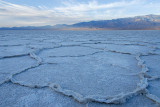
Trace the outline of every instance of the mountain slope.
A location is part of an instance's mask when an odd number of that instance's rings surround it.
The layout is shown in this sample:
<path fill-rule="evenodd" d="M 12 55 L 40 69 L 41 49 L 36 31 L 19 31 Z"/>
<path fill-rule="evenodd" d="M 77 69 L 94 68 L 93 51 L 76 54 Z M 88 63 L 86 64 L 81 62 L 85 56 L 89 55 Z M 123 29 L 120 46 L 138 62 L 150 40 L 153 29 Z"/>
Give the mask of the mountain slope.
<path fill-rule="evenodd" d="M 77 27 L 84 28 L 82 27 L 92 28 L 96 28 L 111 29 L 121 29 L 119 30 L 128 29 L 134 29 L 132 30 L 136 29 L 140 30 L 145 29 L 160 29 L 160 15 L 148 15 L 144 16 L 139 16 L 128 18 L 122 18 L 110 20 L 104 20 L 96 21 L 84 22 L 73 24 L 72 27 Z"/>

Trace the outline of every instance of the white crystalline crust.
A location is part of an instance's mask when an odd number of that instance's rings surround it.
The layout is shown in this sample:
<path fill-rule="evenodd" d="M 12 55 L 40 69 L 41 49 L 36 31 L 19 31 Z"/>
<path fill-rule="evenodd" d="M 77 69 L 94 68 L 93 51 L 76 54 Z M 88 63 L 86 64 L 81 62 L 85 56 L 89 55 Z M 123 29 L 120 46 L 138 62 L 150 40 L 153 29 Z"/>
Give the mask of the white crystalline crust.
<path fill-rule="evenodd" d="M 26 53 L 27 52 L 20 52 L 18 55 L 17 53 L 5 56 L 6 55 L 1 55 L 0 60 L 2 61 L 6 59 L 24 57 L 28 57 L 36 61 L 37 62 L 33 64 L 18 71 L 11 73 L 5 73 L 5 71 L 0 71 L 0 75 L 7 75 L 1 80 L 0 78 L 0 86 L 4 85 L 3 84 L 11 82 L 11 83 L 26 87 L 28 87 L 34 89 L 39 89 L 48 88 L 56 92 L 66 96 L 71 97 L 78 102 L 87 104 L 90 102 L 94 102 L 110 104 L 122 104 L 126 102 L 131 98 L 134 96 L 143 95 L 154 102 L 160 105 L 160 98 L 153 94 L 152 94 L 148 88 L 149 84 L 149 81 L 155 81 L 159 79 L 160 79 L 160 76 L 156 75 L 155 76 L 151 75 L 149 75 L 150 70 L 145 63 L 145 62 L 141 57 L 145 56 L 154 55 L 158 55 L 160 54 L 155 52 L 157 48 L 155 47 L 150 47 L 155 43 L 147 42 L 139 43 L 135 43 L 131 40 L 129 44 L 127 43 L 118 43 L 122 46 L 128 46 L 132 45 L 132 47 L 120 47 L 115 43 L 101 43 L 104 42 L 99 40 L 99 41 L 100 42 L 96 43 L 98 40 L 88 44 L 82 40 L 80 43 L 73 45 L 75 44 L 63 45 L 59 45 L 59 43 L 58 42 L 56 46 L 47 46 L 49 45 L 42 47 L 37 47 L 33 45 L 30 45 L 26 48 L 30 48 L 30 52 Z M 124 92 L 112 96 L 106 95 L 84 95 L 73 90 L 67 89 L 60 85 L 56 83 L 51 82 L 53 83 L 36 84 L 36 85 L 29 82 L 21 81 L 16 79 L 15 76 L 20 75 L 26 72 L 27 74 L 27 71 L 38 67 L 44 64 L 56 64 L 51 62 L 47 62 L 49 58 L 55 58 L 60 57 L 64 58 L 68 57 L 72 58 L 76 57 L 85 57 L 94 55 L 103 52 L 107 52 L 116 53 L 124 55 L 129 55 L 134 56 L 137 61 L 137 65 L 141 70 L 142 71 L 128 74 L 134 76 L 138 76 L 140 80 L 135 89 L 129 92 L 124 93 Z M 133 48 L 135 44 L 137 46 L 133 49 L 137 49 L 136 51 L 132 50 L 132 51 L 127 48 Z M 85 52 L 80 53 L 77 51 L 83 51 L 83 48 L 84 49 L 88 50 Z M 0 46 L 5 47 L 9 45 L 7 45 L 0 45 Z M 145 47 L 144 52 L 143 50 L 143 46 Z M 61 54 L 56 54 L 59 52 Z M 44 50 L 49 50 L 50 51 L 46 51 Z M 44 51 L 46 52 L 47 53 L 43 53 Z M 63 54 L 63 50 L 65 51 Z M 112 66 L 116 66 L 118 65 L 114 65 Z M 76 43 L 78 42 L 73 42 Z M 109 44 L 108 46 L 106 45 Z M 102 46 L 105 45 L 107 46 Z M 136 47 L 139 46 L 141 47 Z M 119 49 L 122 48 L 124 49 Z"/>

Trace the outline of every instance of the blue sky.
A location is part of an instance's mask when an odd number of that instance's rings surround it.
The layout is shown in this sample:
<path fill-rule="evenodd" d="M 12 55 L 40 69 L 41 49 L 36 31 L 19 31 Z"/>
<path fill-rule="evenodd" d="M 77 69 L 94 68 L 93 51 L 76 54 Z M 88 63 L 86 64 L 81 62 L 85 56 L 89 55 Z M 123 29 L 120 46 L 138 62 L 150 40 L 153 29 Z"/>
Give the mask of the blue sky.
<path fill-rule="evenodd" d="M 160 0 L 0 0 L 0 27 L 24 26 L 39 26 L 46 25 L 67 24 L 71 24 L 84 21 L 97 20 L 105 20 L 119 18 L 125 17 L 129 17 L 141 15 L 154 14 L 160 15 Z"/>

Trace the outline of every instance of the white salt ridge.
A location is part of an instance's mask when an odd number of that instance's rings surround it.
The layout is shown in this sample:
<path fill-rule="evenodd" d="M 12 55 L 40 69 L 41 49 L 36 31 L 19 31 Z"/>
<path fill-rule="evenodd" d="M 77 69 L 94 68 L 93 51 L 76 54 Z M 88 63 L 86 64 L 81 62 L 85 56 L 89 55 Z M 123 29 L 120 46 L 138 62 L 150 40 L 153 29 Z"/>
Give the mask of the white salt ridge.
<path fill-rule="evenodd" d="M 30 49 L 25 46 L 12 46 L 8 47 L 0 47 L 0 59 L 5 58 L 18 57 L 22 56 L 26 56 L 28 53 L 28 51 L 32 51 Z"/>
<path fill-rule="evenodd" d="M 142 95 L 151 100 L 160 106 L 160 100 L 159 95 L 155 94 L 160 92 L 157 90 L 153 93 L 152 87 L 147 87 L 151 84 L 153 86 L 158 83 L 152 83 L 155 81 L 159 80 L 160 78 L 158 71 L 159 71 L 159 67 L 154 64 L 148 65 L 152 60 L 148 60 L 147 58 L 152 56 L 159 55 L 159 52 L 157 51 L 159 42 L 158 36 L 155 37 L 152 31 L 146 31 L 145 36 L 139 36 L 144 33 L 137 31 L 133 31 L 132 33 L 122 32 L 115 31 L 114 33 L 102 32 L 95 31 L 95 33 L 88 32 L 84 32 L 84 34 L 80 34 L 83 32 L 77 32 L 76 38 L 74 38 L 73 32 L 70 32 L 69 36 L 67 35 L 68 31 L 64 32 L 65 37 L 59 36 L 54 38 L 57 43 L 60 43 L 59 45 L 55 44 L 52 46 L 47 45 L 41 46 L 35 45 L 41 42 L 43 43 L 41 45 L 46 41 L 52 44 L 53 41 L 50 39 L 53 37 L 51 32 L 47 35 L 44 34 L 45 38 L 41 35 L 41 31 L 36 32 L 36 35 L 41 38 L 33 37 L 31 41 L 28 35 L 32 36 L 32 33 L 28 34 L 25 30 L 25 35 L 21 42 L 22 42 L 22 46 L 27 44 L 31 49 L 31 50 L 27 48 L 21 51 L 21 49 L 17 51 L 13 47 L 19 46 L 16 42 L 11 44 L 16 45 L 11 48 L 9 43 L 12 39 L 16 39 L 17 37 L 13 37 L 12 33 L 8 35 L 3 37 L 3 41 L 7 41 L 7 38 L 12 37 L 8 40 L 9 42 L 4 44 L 1 43 L 0 46 L 4 48 L 4 53 L 2 52 L 0 59 L 1 63 L 0 76 L 1 77 L 0 82 L 0 88 L 3 88 L 7 83 L 13 83 L 7 86 L 12 86 L 16 84 L 21 87 L 30 88 L 33 90 L 38 89 L 38 90 L 49 89 L 53 90 L 53 93 L 56 92 L 66 96 L 71 97 L 78 102 L 85 103 L 88 107 L 90 102 L 94 102 L 110 104 L 123 104 L 131 98 L 137 96 Z M 121 61 L 108 61 L 112 66 L 126 70 L 129 73 L 121 74 L 128 76 L 130 75 L 131 77 L 138 76 L 140 80 L 137 86 L 134 90 L 130 90 L 130 92 L 122 92 L 118 94 L 114 95 L 106 95 L 108 94 L 100 95 L 84 95 L 78 91 L 73 91 L 75 90 L 65 88 L 64 86 L 53 81 L 49 83 L 45 82 L 35 83 L 16 78 L 18 76 L 22 78 L 24 74 L 29 74 L 33 70 L 41 67 L 41 65 L 53 64 L 54 65 L 61 63 L 61 59 L 54 63 L 54 57 L 56 61 L 61 58 L 65 58 L 62 62 L 72 61 L 66 58 L 73 58 L 77 59 L 78 57 L 82 58 L 86 57 L 87 58 L 91 56 L 100 58 L 97 56 L 104 52 L 108 52 L 112 53 L 121 54 L 122 59 L 124 54 L 126 60 L 130 56 L 134 56 L 138 62 L 138 66 L 142 69 L 139 73 L 137 68 L 133 67 L 133 69 L 129 66 L 125 66 L 128 64 L 125 61 L 120 64 Z M 29 102 L 34 102 L 34 98 L 36 102 L 35 94 L 31 94 L 28 96 L 21 97 L 16 106 L 22 106 L 22 102 L 26 104 L 23 106 L 29 106 Z M 18 60 L 23 59 L 25 63 L 25 57 L 29 59 L 26 61 L 27 65 L 23 64 L 25 66 L 16 67 L 11 70 L 10 67 L 6 67 L 7 65 L 14 66 L 14 63 L 18 65 Z M 105 40 L 114 42 L 119 41 L 125 42 L 123 43 L 108 43 L 104 44 L 101 42 L 105 42 Z M 4 106 L 8 106 L 4 103 L 10 102 L 10 99 L 6 99 L 4 102 L 0 103 Z M 67 43 L 67 40 L 70 37 L 69 41 L 74 40 L 74 43 Z M 99 41 L 94 42 L 97 38 L 95 35 L 99 35 L 98 37 Z M 95 45 L 91 43 L 88 45 L 92 38 Z M 133 42 L 131 44 L 127 43 L 128 39 Z M 62 46 L 60 42 L 66 41 Z M 112 37 L 104 34 L 112 34 Z M 21 40 L 19 35 L 17 41 Z M 155 34 L 159 34 L 157 30 Z M 88 35 L 88 37 L 84 37 L 84 35 Z M 76 45 L 76 41 L 80 41 Z M 156 85 L 157 89 L 160 85 Z M 59 33 L 55 32 L 54 33 L 59 35 Z M 148 34 L 153 34 L 151 37 Z M 137 44 L 133 41 L 138 41 Z M 7 94 L 7 91 L 2 92 Z M 30 100 L 27 97 L 31 96 Z M 58 40 L 63 38 L 65 40 Z M 129 61 L 134 62 L 133 59 Z M 56 106 L 63 106 L 59 104 Z M 11 100 L 14 101 L 15 97 Z M 24 34 L 21 31 L 20 34 Z M 32 58 L 35 61 L 31 61 Z M 146 59 L 142 57 L 147 57 Z M 108 91 L 107 89 L 103 91 Z M 25 99 L 28 99 L 26 102 Z M 114 58 L 114 54 L 112 57 Z"/>
<path fill-rule="evenodd" d="M 123 103 L 130 97 L 134 95 L 136 95 L 140 92 L 141 93 L 146 93 L 146 90 L 145 92 L 147 85 L 148 87 L 147 79 L 145 78 L 141 75 L 140 76 L 142 79 L 140 83 L 138 85 L 137 89 L 132 92 L 126 93 L 124 95 L 124 93 L 114 96 L 105 97 L 99 96 L 90 96 L 84 97 L 80 94 L 72 91 L 73 90 L 68 90 L 62 89 L 59 85 L 55 84 L 51 83 L 53 84 L 43 86 L 37 85 L 28 84 L 26 85 L 22 82 L 18 81 L 17 83 L 12 77 L 13 75 L 17 75 L 18 73 L 14 74 L 10 77 L 11 82 L 14 83 L 24 86 L 30 87 L 33 88 L 41 88 L 48 87 L 54 90 L 55 91 L 56 91 L 63 94 L 64 95 L 72 97 L 79 102 L 84 103 L 90 102 L 93 101 L 107 103 L 112 103 L 116 104 Z M 139 55 L 135 57 L 137 58 L 136 59 L 140 62 L 138 62 L 138 65 L 142 67 L 142 72 L 144 73 L 148 71 L 148 70 L 144 64 L 143 63 L 145 62 L 140 59 L 140 55 Z M 159 99 L 153 95 L 149 94 L 146 94 L 146 96 L 159 103 Z M 30 56 L 38 61 L 39 65 L 41 61 L 42 60 L 33 53 L 30 53 Z M 29 68 L 28 69 L 35 67 L 37 66 L 33 66 Z M 21 73 L 20 71 L 19 73 Z"/>
<path fill-rule="evenodd" d="M 53 62 L 49 61 L 48 63 L 53 63 L 53 65 L 42 65 L 37 68 L 26 71 L 26 72 L 16 76 L 15 77 L 17 81 L 24 81 L 25 84 L 34 84 L 36 85 L 50 83 L 54 82 L 59 84 L 59 85 L 63 87 L 68 87 L 65 89 L 69 89 L 80 93 L 84 95 L 84 93 L 88 93 L 87 96 L 91 94 L 98 94 L 104 95 L 104 92 L 97 87 L 101 87 L 104 90 L 109 90 L 105 92 L 107 96 L 111 91 L 110 95 L 114 95 L 114 90 L 117 94 L 123 91 L 124 92 L 128 92 L 136 87 L 136 82 L 138 82 L 138 77 L 134 76 L 133 77 L 125 75 L 127 74 L 125 73 L 132 73 L 136 71 L 130 71 L 129 69 L 130 67 L 136 70 L 137 69 L 134 68 L 138 66 L 133 64 L 137 62 L 136 61 L 128 62 L 131 60 L 135 60 L 129 55 L 124 55 L 108 53 L 105 52 L 103 53 L 96 54 L 89 56 L 77 58 L 68 58 L 66 55 L 66 58 L 53 58 Z M 77 86 L 83 88 L 84 91 L 80 90 L 78 90 Z M 112 88 L 109 84 L 111 83 L 115 85 L 116 86 Z M 84 83 L 80 81 L 79 80 L 80 75 L 81 76 L 82 81 L 86 82 Z M 66 83 L 60 82 L 64 80 L 65 78 Z M 88 88 L 87 88 L 89 85 L 90 89 L 91 87 L 93 92 Z M 131 78 L 136 80 L 133 82 Z M 100 71 L 102 75 L 97 74 L 99 73 Z M 121 81 L 120 84 L 117 82 Z M 102 56 L 98 58 L 97 59 L 98 56 Z M 125 64 L 127 66 L 122 66 Z M 115 77 L 119 76 L 117 79 Z M 95 84 L 91 83 L 94 83 L 93 81 L 95 81 Z M 110 89 L 106 87 L 111 87 Z M 114 60 L 111 58 L 114 57 Z M 96 82 L 94 79 L 95 78 L 96 78 Z M 129 87 L 127 88 L 123 88 L 124 87 Z M 72 82 L 71 86 L 70 82 Z M 90 79 L 87 78 L 90 77 Z M 122 87 L 122 89 L 118 89 L 121 88 Z M 79 65 L 81 64 L 82 66 Z"/>
<path fill-rule="evenodd" d="M 140 79 L 141 77 L 140 83 L 137 84 L 137 88 L 132 92 L 126 93 L 122 93 L 118 95 L 112 96 L 85 96 L 85 97 L 82 95 L 78 93 L 71 90 L 67 90 L 60 87 L 62 86 L 57 85 L 56 83 L 52 83 L 47 85 L 38 85 L 28 84 L 27 82 L 27 84 L 21 81 L 16 81 L 16 80 L 12 78 L 11 81 L 12 82 L 20 85 L 29 87 L 34 88 L 43 88 L 48 87 L 52 89 L 57 92 L 62 93 L 64 95 L 71 97 L 77 101 L 81 103 L 85 103 L 92 102 L 92 101 L 104 103 L 118 104 L 125 103 L 130 97 L 140 94 L 144 93 L 142 94 L 144 94 L 149 98 L 156 102 L 157 103 L 159 103 L 159 98 L 154 95 L 150 94 L 147 90 L 148 84 L 148 80 L 149 79 L 145 78 L 145 73 L 148 72 L 148 69 L 144 63 L 144 61 L 140 59 L 140 55 L 137 55 L 136 58 L 138 62 L 138 64 L 142 69 L 142 70 L 139 74 Z"/>
<path fill-rule="evenodd" d="M 29 53 L 29 56 L 37 61 L 37 64 L 31 66 L 27 68 L 25 68 L 21 71 L 16 71 L 15 73 L 11 73 L 2 81 L 0 81 L 0 85 L 1 85 L 7 82 L 12 81 L 13 76 L 17 75 L 28 70 L 29 69 L 31 69 L 37 67 L 41 64 L 42 61 L 40 57 L 37 56 L 33 53 Z"/>
<path fill-rule="evenodd" d="M 145 87 L 146 93 L 145 93 L 146 97 L 150 98 L 152 100 L 160 105 L 160 98 L 157 97 L 156 96 L 149 93 L 149 91 L 146 89 L 148 85 L 148 78 L 145 78 L 145 74 L 148 72 L 149 69 L 147 68 L 147 66 L 144 64 L 144 61 L 140 59 L 140 55 L 138 55 L 136 57 L 137 60 L 138 60 L 138 65 L 141 66 L 142 69 L 142 73 L 141 72 L 139 76 L 141 78 L 141 80 L 145 80 L 146 82 L 145 82 L 145 85 L 147 85 L 147 86 Z M 153 78 L 155 78 L 154 76 Z M 143 74 L 142 74 L 143 73 Z M 140 86 L 141 86 L 141 85 Z"/>

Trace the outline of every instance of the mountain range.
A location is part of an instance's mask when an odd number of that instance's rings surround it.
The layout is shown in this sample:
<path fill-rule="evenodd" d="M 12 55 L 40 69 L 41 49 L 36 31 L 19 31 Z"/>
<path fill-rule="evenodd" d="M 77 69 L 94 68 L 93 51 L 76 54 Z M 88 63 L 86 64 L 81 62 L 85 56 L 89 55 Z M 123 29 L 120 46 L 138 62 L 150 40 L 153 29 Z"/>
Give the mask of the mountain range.
<path fill-rule="evenodd" d="M 160 15 L 155 15 L 151 14 L 151 15 L 138 16 L 125 18 L 121 18 L 109 20 L 102 20 L 94 21 L 84 22 L 76 23 L 71 25 L 61 24 L 53 26 L 48 25 L 46 26 L 41 26 L 37 27 L 35 26 L 17 27 L 4 27 L 0 28 L 0 30 L 160 30 Z"/>

